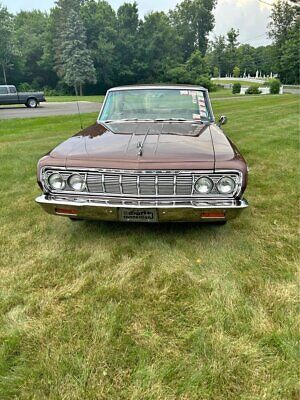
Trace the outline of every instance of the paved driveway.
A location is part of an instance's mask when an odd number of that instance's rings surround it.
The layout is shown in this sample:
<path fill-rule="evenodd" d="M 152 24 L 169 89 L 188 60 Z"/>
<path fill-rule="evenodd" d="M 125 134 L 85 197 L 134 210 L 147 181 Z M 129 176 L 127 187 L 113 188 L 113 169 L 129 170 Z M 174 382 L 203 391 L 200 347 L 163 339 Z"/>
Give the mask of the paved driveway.
<path fill-rule="evenodd" d="M 300 88 L 296 86 L 292 87 L 294 86 L 284 86 L 283 89 L 283 93 L 299 94 L 298 95 L 300 94 Z"/>
<path fill-rule="evenodd" d="M 35 109 L 30 109 L 22 105 L 0 106 L 0 119 L 24 118 L 28 118 L 61 115 L 78 114 L 77 102 L 47 102 L 45 103 L 41 103 L 40 106 Z M 100 111 L 101 104 L 97 103 L 84 101 L 79 101 L 79 108 L 81 113 L 98 112 Z"/>

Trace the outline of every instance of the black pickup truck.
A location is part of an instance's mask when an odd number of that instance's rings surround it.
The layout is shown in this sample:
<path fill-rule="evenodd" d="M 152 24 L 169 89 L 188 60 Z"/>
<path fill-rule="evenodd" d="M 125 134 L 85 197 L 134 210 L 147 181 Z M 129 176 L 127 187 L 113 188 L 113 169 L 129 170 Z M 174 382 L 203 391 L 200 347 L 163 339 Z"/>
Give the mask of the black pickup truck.
<path fill-rule="evenodd" d="M 20 104 L 24 104 L 29 108 L 36 108 L 40 102 L 45 102 L 46 100 L 43 92 L 17 92 L 16 87 L 12 85 L 0 85 L 0 105 Z"/>

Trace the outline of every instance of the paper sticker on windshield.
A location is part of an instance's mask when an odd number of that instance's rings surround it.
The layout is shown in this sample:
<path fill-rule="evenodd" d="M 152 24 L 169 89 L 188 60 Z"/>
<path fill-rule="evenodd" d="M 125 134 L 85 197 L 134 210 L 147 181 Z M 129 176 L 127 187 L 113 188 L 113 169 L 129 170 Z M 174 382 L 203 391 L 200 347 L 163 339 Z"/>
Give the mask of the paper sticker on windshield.
<path fill-rule="evenodd" d="M 201 120 L 201 115 L 199 114 L 193 114 L 193 120 Z"/>
<path fill-rule="evenodd" d="M 198 99 L 198 103 L 199 111 L 201 117 L 206 117 L 207 115 L 205 101 L 201 99 Z"/>
<path fill-rule="evenodd" d="M 182 95 L 188 95 L 188 93 L 189 95 L 188 90 L 181 90 L 180 93 Z"/>

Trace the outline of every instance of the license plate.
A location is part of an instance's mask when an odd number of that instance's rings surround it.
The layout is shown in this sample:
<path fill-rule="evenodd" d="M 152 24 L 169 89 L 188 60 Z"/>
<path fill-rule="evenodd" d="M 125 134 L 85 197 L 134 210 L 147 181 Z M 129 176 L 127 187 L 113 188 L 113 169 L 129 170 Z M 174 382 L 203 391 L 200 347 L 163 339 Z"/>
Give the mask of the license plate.
<path fill-rule="evenodd" d="M 123 208 L 119 209 L 119 217 L 120 221 L 135 222 L 156 222 L 157 220 L 157 210 L 155 209 L 130 209 Z"/>

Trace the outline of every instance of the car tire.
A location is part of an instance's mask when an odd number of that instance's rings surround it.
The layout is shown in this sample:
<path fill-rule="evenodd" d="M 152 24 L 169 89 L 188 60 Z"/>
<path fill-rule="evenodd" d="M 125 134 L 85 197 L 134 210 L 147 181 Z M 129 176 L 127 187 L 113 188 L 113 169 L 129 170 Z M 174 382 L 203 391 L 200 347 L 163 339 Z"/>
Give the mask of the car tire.
<path fill-rule="evenodd" d="M 37 108 L 38 103 L 37 99 L 33 98 L 29 98 L 26 103 L 26 107 L 31 108 Z"/>

